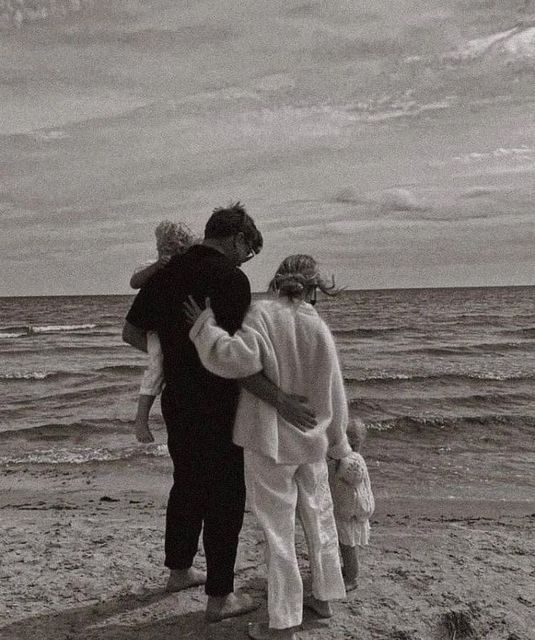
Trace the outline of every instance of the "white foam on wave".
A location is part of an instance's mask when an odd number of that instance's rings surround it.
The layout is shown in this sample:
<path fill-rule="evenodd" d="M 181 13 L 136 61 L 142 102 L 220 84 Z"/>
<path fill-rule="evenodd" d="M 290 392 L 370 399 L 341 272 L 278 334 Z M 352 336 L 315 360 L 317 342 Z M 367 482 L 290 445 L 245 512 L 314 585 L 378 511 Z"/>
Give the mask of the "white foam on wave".
<path fill-rule="evenodd" d="M 110 462 L 128 459 L 134 456 L 141 455 L 152 457 L 164 457 L 168 455 L 167 446 L 162 444 L 149 444 L 117 449 L 78 447 L 70 449 L 60 448 L 32 451 L 20 456 L 0 456 L 0 464 L 82 464 L 92 462 Z"/>
<path fill-rule="evenodd" d="M 31 327 L 31 331 L 34 333 L 49 333 L 69 331 L 85 330 L 92 329 L 96 328 L 96 324 L 82 324 L 78 325 L 51 325 Z"/>
<path fill-rule="evenodd" d="M 15 371 L 17 372 L 0 373 L 0 379 L 9 380 L 42 380 L 54 375 L 53 373 L 44 371 L 32 371 L 28 372 L 20 371 Z"/>
<path fill-rule="evenodd" d="M 15 333 L 0 333 L 0 339 L 5 339 L 21 337 L 27 335 L 26 333 L 22 332 L 19 332 Z"/>
<path fill-rule="evenodd" d="M 18 0 L 15 2 L 2 3 L 0 7 L 0 29 L 13 28 L 20 29 L 25 25 L 51 18 L 64 18 L 79 12 L 83 9 L 94 6 L 95 0 L 65 0 L 54 2 L 47 0 Z"/>
<path fill-rule="evenodd" d="M 34 139 L 47 142 L 52 141 L 65 139 L 69 137 L 65 131 L 59 130 L 53 129 L 55 130 L 42 130 L 36 131 L 33 135 Z"/>
<path fill-rule="evenodd" d="M 506 148 L 502 147 L 489 151 L 474 151 L 458 156 L 452 157 L 452 161 L 457 163 L 468 164 L 479 163 L 483 162 L 504 160 L 516 162 L 534 161 L 535 157 L 535 148 L 524 145 L 517 147 Z"/>
<path fill-rule="evenodd" d="M 524 27 L 518 26 L 511 29 L 468 41 L 463 45 L 443 55 L 444 62 L 457 63 L 471 62 L 482 59 L 487 56 L 491 56 L 495 58 L 502 58 L 506 61 L 524 61 L 535 60 L 535 26 Z"/>

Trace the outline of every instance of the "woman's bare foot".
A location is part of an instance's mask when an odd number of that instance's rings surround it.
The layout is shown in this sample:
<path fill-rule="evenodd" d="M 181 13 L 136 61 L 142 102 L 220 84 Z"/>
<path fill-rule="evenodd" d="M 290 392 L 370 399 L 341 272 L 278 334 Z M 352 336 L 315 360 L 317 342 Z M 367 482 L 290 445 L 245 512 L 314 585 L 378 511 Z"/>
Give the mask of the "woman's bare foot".
<path fill-rule="evenodd" d="M 296 640 L 296 636 L 294 632 L 294 628 L 276 629 L 269 628 L 268 623 L 249 623 L 248 628 L 248 636 L 253 640 L 270 640 L 274 639 L 283 640 Z"/>
<path fill-rule="evenodd" d="M 260 606 L 260 602 L 256 601 L 247 594 L 235 593 L 231 593 L 226 596 L 220 597 L 209 596 L 205 616 L 206 621 L 211 622 L 218 622 L 227 618 L 243 615 L 256 609 Z"/>
<path fill-rule="evenodd" d="M 171 593 L 180 591 L 194 586 L 198 586 L 206 583 L 206 574 L 203 572 L 191 566 L 190 568 L 182 570 L 171 570 L 169 578 L 166 586 L 165 591 Z"/>
<path fill-rule="evenodd" d="M 304 599 L 304 606 L 312 610 L 319 616 L 323 618 L 329 618 L 333 616 L 332 607 L 331 609 L 330 601 L 325 601 L 317 599 L 313 596 L 310 596 Z"/>

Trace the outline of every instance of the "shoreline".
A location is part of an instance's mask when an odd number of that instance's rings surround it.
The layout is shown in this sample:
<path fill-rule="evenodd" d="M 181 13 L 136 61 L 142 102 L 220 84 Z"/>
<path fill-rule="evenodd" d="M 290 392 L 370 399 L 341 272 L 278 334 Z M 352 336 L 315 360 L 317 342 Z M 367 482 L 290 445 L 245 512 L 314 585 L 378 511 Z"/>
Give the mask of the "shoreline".
<path fill-rule="evenodd" d="M 237 562 L 236 584 L 263 602 L 259 611 L 214 625 L 203 621 L 205 597 L 202 587 L 175 594 L 163 593 L 167 573 L 163 565 L 163 536 L 166 500 L 171 480 L 171 462 L 166 458 L 115 463 L 88 463 L 80 465 L 14 465 L 3 475 L 0 508 L 4 553 L 0 595 L 0 636 L 1 640 L 72 640 L 83 636 L 87 640 L 206 638 L 210 640 L 246 638 L 246 623 L 266 617 L 265 580 L 261 534 L 250 513 L 246 513 Z M 529 640 L 535 621 L 534 572 L 527 559 L 535 556 L 535 542 L 529 534 L 535 521 L 535 503 L 529 500 L 501 499 L 480 498 L 468 492 L 453 498 L 409 495 L 410 478 L 398 476 L 397 487 L 372 464 L 371 473 L 378 508 L 372 519 L 371 545 L 362 551 L 360 587 L 335 605 L 335 617 L 325 622 L 306 612 L 300 638 L 327 640 L 343 638 L 417 640 L 445 640 L 466 637 L 469 630 L 485 640 Z M 297 543 L 306 589 L 308 568 L 302 531 L 298 528 Z M 194 564 L 204 567 L 202 547 Z M 366 450 L 379 449 L 371 438 Z"/>

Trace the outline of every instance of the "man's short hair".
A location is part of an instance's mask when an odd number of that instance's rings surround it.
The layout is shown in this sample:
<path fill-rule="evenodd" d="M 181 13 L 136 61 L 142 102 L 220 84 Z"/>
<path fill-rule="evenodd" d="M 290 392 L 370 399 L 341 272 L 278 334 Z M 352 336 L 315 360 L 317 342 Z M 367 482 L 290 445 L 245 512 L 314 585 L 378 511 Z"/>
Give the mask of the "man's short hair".
<path fill-rule="evenodd" d="M 262 248 L 263 244 L 263 239 L 253 220 L 247 213 L 244 207 L 239 201 L 225 208 L 221 207 L 215 208 L 205 226 L 205 238 L 223 238 L 235 235 L 240 232 L 244 234 L 244 238 L 254 253 L 258 254 Z"/>

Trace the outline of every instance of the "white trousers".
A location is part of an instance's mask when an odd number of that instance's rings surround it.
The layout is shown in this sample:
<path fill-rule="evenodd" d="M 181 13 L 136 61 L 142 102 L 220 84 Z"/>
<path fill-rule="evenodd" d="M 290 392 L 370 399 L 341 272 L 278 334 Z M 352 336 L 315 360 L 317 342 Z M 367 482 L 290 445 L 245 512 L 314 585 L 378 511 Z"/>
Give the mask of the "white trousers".
<path fill-rule="evenodd" d="M 266 561 L 268 573 L 268 603 L 269 627 L 279 629 L 296 626 L 302 623 L 303 586 L 297 560 L 295 545 L 295 524 L 296 508 L 303 527 L 307 544 L 312 578 L 312 593 L 319 600 L 329 600 L 345 597 L 346 593 L 342 575 L 338 547 L 338 541 L 328 480 L 328 469 L 325 461 L 295 465 L 278 464 L 268 457 L 246 449 L 244 453 L 246 486 L 249 503 L 258 520 L 266 538 Z"/>
<path fill-rule="evenodd" d="M 147 350 L 149 358 L 148 365 L 144 373 L 139 393 L 141 395 L 145 395 L 158 396 L 162 389 L 164 381 L 163 372 L 163 355 L 159 338 L 157 333 L 153 331 L 147 331 Z"/>

